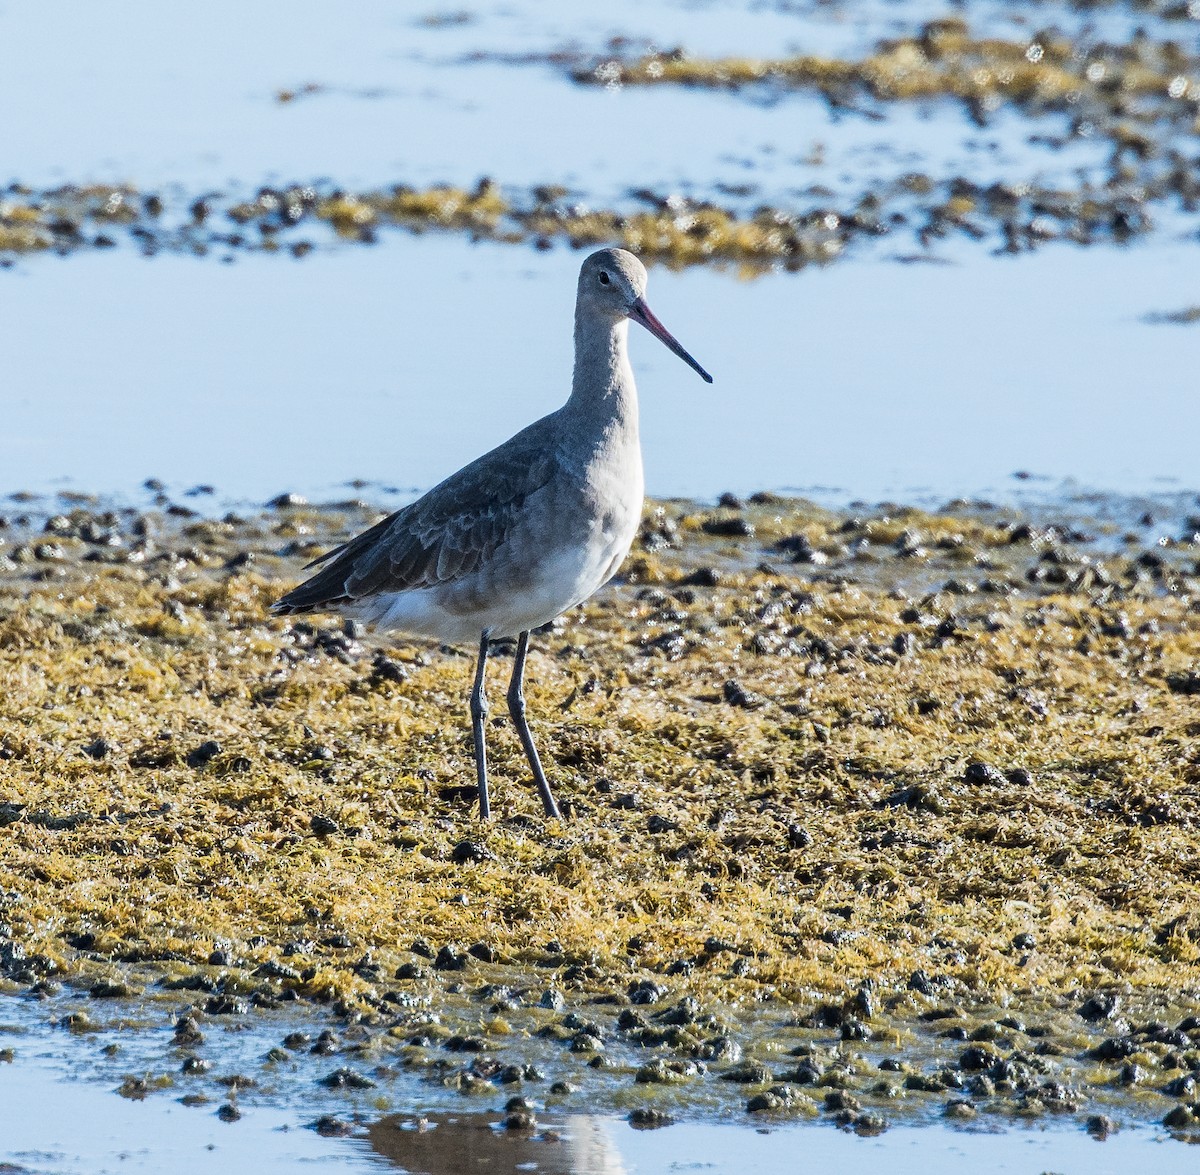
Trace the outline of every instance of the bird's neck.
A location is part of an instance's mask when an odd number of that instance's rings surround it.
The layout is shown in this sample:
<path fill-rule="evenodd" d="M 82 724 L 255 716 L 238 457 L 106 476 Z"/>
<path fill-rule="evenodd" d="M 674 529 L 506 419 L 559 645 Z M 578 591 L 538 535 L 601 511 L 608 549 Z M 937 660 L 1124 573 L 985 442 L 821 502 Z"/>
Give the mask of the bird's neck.
<path fill-rule="evenodd" d="M 575 357 L 572 392 L 566 407 L 572 416 L 595 425 L 596 431 L 611 434 L 619 433 L 636 444 L 637 436 L 637 392 L 627 350 L 628 319 L 614 320 L 577 312 L 575 324 Z"/>

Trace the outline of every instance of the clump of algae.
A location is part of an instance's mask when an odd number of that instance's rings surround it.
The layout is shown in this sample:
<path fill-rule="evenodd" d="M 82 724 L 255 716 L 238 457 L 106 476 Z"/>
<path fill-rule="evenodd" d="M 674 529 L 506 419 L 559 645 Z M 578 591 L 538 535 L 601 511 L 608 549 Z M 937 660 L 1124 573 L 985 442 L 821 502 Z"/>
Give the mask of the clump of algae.
<path fill-rule="evenodd" d="M 108 958 L 203 963 L 216 941 L 259 963 L 303 950 L 309 991 L 348 994 L 370 985 L 320 945 L 336 934 L 369 949 L 385 971 L 419 935 L 437 945 L 483 943 L 502 962 L 531 965 L 551 939 L 596 990 L 654 973 L 715 999 L 837 991 L 865 979 L 901 987 L 920 972 L 987 999 L 1116 984 L 1182 997 L 1200 978 L 1200 926 L 1193 915 L 1200 803 L 1196 566 L 1186 547 L 1110 555 L 1063 530 L 1039 529 L 1012 515 L 928 514 L 898 508 L 860 518 L 770 497 L 743 509 L 653 505 L 623 580 L 534 642 L 528 694 L 535 726 L 568 820 L 545 823 L 514 733 L 500 720 L 489 729 L 498 820 L 480 826 L 471 807 L 470 658 L 400 641 L 381 654 L 333 620 L 272 620 L 266 610 L 296 573 L 281 543 L 330 544 L 369 521 L 366 512 L 295 510 L 241 522 L 148 525 L 82 511 L 47 522 L 50 536 L 11 533 L 0 564 L 0 885 L 8 936 L 24 950 L 73 966 L 75 941 Z M 728 943 L 745 962 L 731 972 L 711 942 Z"/>
<path fill-rule="evenodd" d="M 651 259 L 681 267 L 715 261 L 737 263 L 753 271 L 783 262 L 794 265 L 834 260 L 844 248 L 847 222 L 829 211 L 799 214 L 766 208 L 747 216 L 719 206 L 666 203 L 652 211 L 627 212 L 569 206 L 544 194 L 560 190 L 545 187 L 511 197 L 486 177 L 471 190 L 442 184 L 420 190 L 403 184 L 378 192 L 319 191 L 312 185 L 260 190 L 255 199 L 224 203 L 212 195 L 192 201 L 187 219 L 164 217 L 164 201 L 155 194 L 143 195 L 129 188 L 65 187 L 49 192 L 13 191 L 0 204 L 0 253 L 20 253 L 52 248 L 64 252 L 116 243 L 106 230 L 117 226 L 129 229 L 144 253 L 165 249 L 202 255 L 214 248 L 280 251 L 289 235 L 313 225 L 329 226 L 341 241 L 374 241 L 380 228 L 468 233 L 476 238 L 512 242 L 533 240 L 545 246 L 558 239 L 578 248 L 599 243 L 617 243 Z M 314 248 L 312 241 L 291 241 L 290 252 L 300 257 Z M 230 234 L 218 219 L 221 213 L 243 231 Z"/>
<path fill-rule="evenodd" d="M 883 101 L 906 101 L 950 97 L 990 109 L 1001 103 L 1058 108 L 1089 98 L 1109 106 L 1138 97 L 1155 98 L 1195 118 L 1194 84 L 1187 71 L 1197 69 L 1197 57 L 1176 42 L 1138 38 L 1126 45 L 1099 45 L 1082 51 L 1066 37 L 1049 31 L 1022 42 L 972 37 L 966 23 L 956 17 L 929 22 L 917 35 L 882 42 L 873 53 L 857 62 L 807 55 L 776 59 L 694 58 L 679 52 L 654 54 L 632 61 L 609 60 L 573 71 L 577 81 L 596 84 L 667 85 L 726 88 L 764 83 L 813 90 L 838 101 L 857 89 Z"/>

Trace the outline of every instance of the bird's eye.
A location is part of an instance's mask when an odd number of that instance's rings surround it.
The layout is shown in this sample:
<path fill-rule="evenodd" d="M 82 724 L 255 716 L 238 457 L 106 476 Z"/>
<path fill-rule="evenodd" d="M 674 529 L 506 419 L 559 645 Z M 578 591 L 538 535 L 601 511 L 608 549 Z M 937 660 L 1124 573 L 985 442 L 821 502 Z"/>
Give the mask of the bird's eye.
<path fill-rule="evenodd" d="M 601 270 L 597 278 L 601 284 L 608 285 L 610 284 L 610 278 L 607 272 Z"/>

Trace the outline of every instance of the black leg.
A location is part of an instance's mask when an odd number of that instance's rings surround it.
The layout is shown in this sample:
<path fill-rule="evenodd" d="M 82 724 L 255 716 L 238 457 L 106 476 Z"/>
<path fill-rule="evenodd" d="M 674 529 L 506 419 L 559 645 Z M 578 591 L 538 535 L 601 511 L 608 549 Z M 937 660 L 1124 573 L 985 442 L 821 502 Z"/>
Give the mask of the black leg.
<path fill-rule="evenodd" d="M 560 818 L 560 813 L 543 770 L 525 715 L 526 707 L 523 691 L 524 669 L 529 639 L 529 631 L 520 632 L 514 663 L 514 667 L 507 694 L 508 707 L 533 773 L 547 817 Z"/>
<path fill-rule="evenodd" d="M 485 736 L 485 722 L 489 708 L 484 688 L 489 642 L 488 632 L 484 631 L 481 637 L 477 667 L 470 701 L 479 802 L 479 815 L 482 820 L 490 820 L 490 813 Z"/>

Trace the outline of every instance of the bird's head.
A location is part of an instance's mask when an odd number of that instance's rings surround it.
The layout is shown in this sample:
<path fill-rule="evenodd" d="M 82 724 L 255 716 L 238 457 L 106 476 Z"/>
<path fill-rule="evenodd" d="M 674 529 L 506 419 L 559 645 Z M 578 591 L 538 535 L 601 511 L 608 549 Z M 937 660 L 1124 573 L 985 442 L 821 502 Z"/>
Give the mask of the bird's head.
<path fill-rule="evenodd" d="M 622 249 L 610 248 L 597 251 L 586 258 L 581 268 L 577 294 L 579 308 L 585 312 L 614 320 L 628 318 L 643 326 L 710 383 L 712 378 L 677 341 L 650 310 L 645 300 L 647 273 L 641 262 L 631 253 Z"/>

